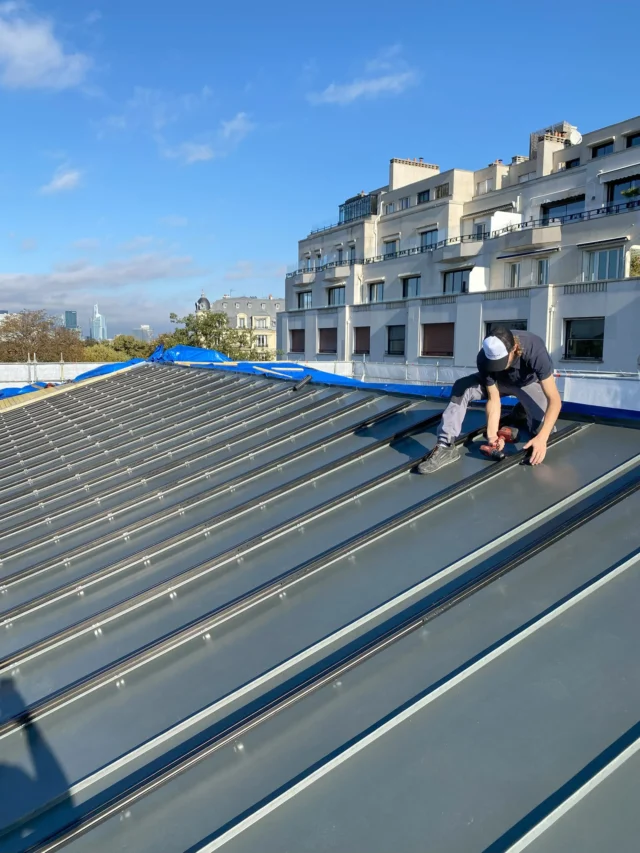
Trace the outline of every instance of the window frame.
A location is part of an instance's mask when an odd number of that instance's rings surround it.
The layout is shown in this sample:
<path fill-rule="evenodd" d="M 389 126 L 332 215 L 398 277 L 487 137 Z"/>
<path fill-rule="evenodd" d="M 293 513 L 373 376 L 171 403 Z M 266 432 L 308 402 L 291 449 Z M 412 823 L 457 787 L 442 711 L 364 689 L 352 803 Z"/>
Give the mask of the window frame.
<path fill-rule="evenodd" d="M 300 353 L 304 354 L 306 350 L 306 340 L 305 329 L 289 329 L 289 342 L 290 346 L 289 353 Z M 302 349 L 294 349 L 294 335 L 302 337 Z"/>
<path fill-rule="evenodd" d="M 566 161 L 564 166 L 565 170 L 579 167 L 581 163 L 581 157 L 573 158 Z"/>
<path fill-rule="evenodd" d="M 435 200 L 450 197 L 450 182 L 448 181 L 434 187 L 434 194 Z"/>
<path fill-rule="evenodd" d="M 607 155 L 614 153 L 614 140 L 612 139 L 605 142 L 602 142 L 595 145 L 591 146 L 591 159 L 598 159 Z"/>
<path fill-rule="evenodd" d="M 640 146 L 640 132 L 637 132 L 626 135 L 626 142 L 625 147 L 628 148 Z"/>
<path fill-rule="evenodd" d="M 445 357 L 449 358 L 454 356 L 455 332 L 455 322 L 445 322 L 441 323 L 422 323 L 421 333 L 422 337 L 421 342 L 421 357 Z M 451 348 L 445 352 L 444 350 L 427 351 L 427 345 L 428 327 L 437 327 L 451 327 Z"/>
<path fill-rule="evenodd" d="M 312 307 L 312 291 L 308 290 L 297 292 L 297 309 L 307 309 Z M 302 304 L 307 303 L 309 304 Z"/>
<path fill-rule="evenodd" d="M 465 293 L 469 292 L 469 279 L 472 268 L 463 268 L 463 269 L 443 271 L 443 293 L 448 294 Z M 455 276 L 460 273 L 461 279 L 460 283 L 461 287 L 460 291 L 455 289 L 455 283 L 453 288 L 449 290 L 447 288 L 447 283 L 449 280 L 455 282 Z M 463 273 L 467 273 L 466 282 L 466 287 L 465 285 L 464 277 Z M 450 280 L 449 277 L 453 277 Z"/>
<path fill-rule="evenodd" d="M 255 335 L 256 344 L 255 344 L 257 348 L 268 348 L 268 335 Z"/>
<path fill-rule="evenodd" d="M 549 257 L 543 258 L 538 258 L 536 262 L 536 286 L 545 286 L 549 284 Z M 540 276 L 541 269 L 545 269 L 544 281 L 541 280 L 541 274 Z"/>
<path fill-rule="evenodd" d="M 406 276 L 402 278 L 402 283 L 403 299 L 418 298 L 420 294 L 421 276 L 419 275 L 415 275 L 413 276 Z M 415 294 L 409 294 L 409 285 L 411 282 L 415 282 Z"/>
<path fill-rule="evenodd" d="M 484 195 L 494 190 L 494 178 L 486 178 L 476 182 L 476 191 L 475 195 L 478 196 Z"/>
<path fill-rule="evenodd" d="M 619 280 L 624 276 L 625 254 L 625 246 L 610 246 L 609 248 L 605 248 L 589 250 L 585 250 L 583 260 L 584 280 L 591 282 L 598 281 Z M 611 275 L 612 253 L 616 253 L 618 257 L 615 271 L 615 275 Z M 601 271 L 605 273 L 604 277 L 600 276 Z"/>
<path fill-rule="evenodd" d="M 399 240 L 396 238 L 392 240 L 383 240 L 383 244 L 384 248 L 383 255 L 385 258 L 390 257 L 397 255 L 399 248 Z M 393 251 L 388 251 L 387 247 L 394 245 Z"/>
<path fill-rule="evenodd" d="M 521 277 L 521 262 L 512 262 L 508 264 L 508 281 L 507 285 L 508 289 L 517 289 L 520 287 Z"/>
<path fill-rule="evenodd" d="M 328 306 L 340 306 L 346 304 L 346 287 L 343 285 L 339 285 L 328 288 Z M 342 296 L 342 301 L 334 301 L 336 295 L 341 295 L 337 292 L 340 292 Z"/>
<path fill-rule="evenodd" d="M 371 337 L 371 326 L 354 326 L 353 353 L 355 355 L 370 355 Z M 367 330 L 368 344 L 367 349 L 359 348 L 358 345 L 358 332 L 361 330 Z"/>
<path fill-rule="evenodd" d="M 394 213 L 395 211 L 395 203 L 393 202 L 387 202 L 389 203 L 385 203 L 384 214 L 385 215 L 389 215 Z"/>
<path fill-rule="evenodd" d="M 583 194 L 547 203 L 540 206 L 540 219 L 543 225 L 551 224 L 553 220 L 569 221 L 583 219 L 586 206 L 586 196 Z M 566 208 L 572 204 L 577 204 L 582 202 L 582 210 L 553 215 L 554 209 Z"/>
<path fill-rule="evenodd" d="M 398 199 L 399 210 L 401 211 L 410 208 L 410 196 L 406 196 Z"/>
<path fill-rule="evenodd" d="M 337 331 L 338 333 L 337 327 L 318 327 L 318 347 L 317 352 L 320 354 L 330 354 L 332 355 L 337 354 Z M 326 343 L 324 349 L 322 343 L 322 338 L 327 337 L 327 333 L 334 333 L 330 336 L 335 339 L 335 348 L 326 348 Z"/>
<path fill-rule="evenodd" d="M 417 197 L 417 204 L 423 204 L 427 203 L 431 201 L 431 188 L 418 192 Z"/>
<path fill-rule="evenodd" d="M 338 265 L 342 265 L 344 261 L 344 251 L 342 247 L 338 247 L 336 252 L 337 256 L 337 263 Z"/>
<path fill-rule="evenodd" d="M 439 230 L 436 228 L 432 228 L 420 232 L 420 248 L 422 249 L 431 248 L 437 244 L 438 240 L 438 236 Z M 436 238 L 425 243 L 425 236 L 434 234 Z"/>
<path fill-rule="evenodd" d="M 368 301 L 370 304 L 379 303 L 384 301 L 384 281 L 375 281 L 373 282 L 368 282 Z M 373 299 L 371 295 L 375 292 L 380 294 L 380 298 Z"/>
<path fill-rule="evenodd" d="M 605 317 L 581 317 L 577 318 L 564 318 L 564 333 L 563 360 L 580 361 L 591 361 L 600 362 L 604 360 Z M 601 321 L 602 325 L 602 337 L 582 337 L 576 338 L 575 335 L 571 335 L 572 323 L 580 323 L 586 321 Z M 570 350 L 572 341 L 585 341 L 600 344 L 600 355 L 571 355 Z"/>
<path fill-rule="evenodd" d="M 395 356 L 405 356 L 406 348 L 406 324 L 391 324 L 386 326 L 387 336 L 387 347 L 384 355 Z M 399 329 L 403 329 L 402 337 L 398 336 L 398 338 L 392 340 L 392 334 L 391 330 L 396 330 Z M 391 347 L 392 343 L 399 343 L 401 339 L 402 345 L 402 351 L 392 351 Z"/>
<path fill-rule="evenodd" d="M 527 331 L 528 327 L 528 321 L 524 319 L 511 319 L 507 320 L 501 320 L 485 321 L 484 325 L 485 329 L 485 337 L 489 336 L 493 330 L 499 327 L 507 328 L 507 329 L 515 331 Z"/>

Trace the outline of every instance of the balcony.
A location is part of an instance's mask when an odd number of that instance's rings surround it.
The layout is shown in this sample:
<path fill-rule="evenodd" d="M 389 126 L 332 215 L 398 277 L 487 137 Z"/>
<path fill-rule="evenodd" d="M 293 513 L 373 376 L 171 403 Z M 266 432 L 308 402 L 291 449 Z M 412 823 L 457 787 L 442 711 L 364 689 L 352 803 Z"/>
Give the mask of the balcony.
<path fill-rule="evenodd" d="M 552 245 L 557 244 L 561 241 L 561 224 L 552 222 L 547 225 L 539 225 L 504 234 L 504 249 L 511 251 L 525 251 L 534 250 L 538 248 L 545 248 Z"/>
<path fill-rule="evenodd" d="M 347 262 L 337 262 L 327 264 L 324 270 L 324 277 L 325 281 L 335 281 L 347 279 L 351 270 L 351 265 Z"/>
<path fill-rule="evenodd" d="M 463 260 L 472 258 L 480 252 L 482 248 L 484 240 L 489 237 L 488 232 L 485 237 L 481 237 L 474 235 L 464 235 L 459 238 L 451 238 L 451 241 L 447 241 L 442 247 L 434 256 L 434 260 L 446 263 L 455 263 Z"/>
<path fill-rule="evenodd" d="M 316 270 L 300 269 L 287 274 L 287 278 L 295 285 L 303 285 L 303 286 L 312 284 L 315 280 L 316 276 Z"/>

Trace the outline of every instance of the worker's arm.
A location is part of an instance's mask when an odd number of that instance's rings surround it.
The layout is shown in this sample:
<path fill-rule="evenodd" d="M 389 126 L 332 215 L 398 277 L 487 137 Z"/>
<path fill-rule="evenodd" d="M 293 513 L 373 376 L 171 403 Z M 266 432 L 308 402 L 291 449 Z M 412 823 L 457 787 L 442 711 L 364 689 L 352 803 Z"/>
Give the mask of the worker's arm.
<path fill-rule="evenodd" d="M 490 444 L 497 445 L 499 441 L 497 434 L 498 433 L 501 411 L 501 404 L 500 395 L 497 384 L 487 385 L 487 402 L 486 406 L 487 422 L 487 437 Z"/>
<path fill-rule="evenodd" d="M 547 400 L 547 407 L 543 424 L 536 436 L 525 445 L 524 449 L 531 449 L 531 453 L 530 464 L 536 465 L 542 462 L 546 455 L 547 445 L 548 439 L 559 416 L 561 409 L 562 402 L 553 375 L 541 381 L 540 384 Z"/>

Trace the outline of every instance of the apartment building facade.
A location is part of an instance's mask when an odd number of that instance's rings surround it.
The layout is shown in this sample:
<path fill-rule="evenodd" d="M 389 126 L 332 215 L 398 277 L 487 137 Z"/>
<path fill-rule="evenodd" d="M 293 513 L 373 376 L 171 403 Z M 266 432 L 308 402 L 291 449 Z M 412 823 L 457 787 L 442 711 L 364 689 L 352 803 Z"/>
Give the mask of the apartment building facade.
<path fill-rule="evenodd" d="M 298 262 L 286 278 L 286 310 L 278 315 L 278 348 L 293 360 L 370 360 L 375 362 L 433 364 L 473 368 L 482 339 L 494 323 L 529 330 L 543 337 L 558 367 L 634 372 L 640 365 L 640 116 L 582 135 L 565 121 L 531 134 L 528 155 L 515 155 L 509 165 L 499 160 L 477 171 L 454 169 L 445 172 L 421 160 L 391 159 L 388 186 L 348 199 L 340 208 L 339 223 L 308 235 L 299 242 Z"/>
<path fill-rule="evenodd" d="M 254 346 L 266 355 L 274 356 L 276 352 L 276 340 L 277 314 L 284 309 L 284 299 L 274 297 L 270 294 L 266 297 L 224 295 L 221 299 L 211 302 L 203 292 L 195 305 L 196 313 L 207 311 L 227 314 L 229 327 L 250 330 L 254 333 Z"/>

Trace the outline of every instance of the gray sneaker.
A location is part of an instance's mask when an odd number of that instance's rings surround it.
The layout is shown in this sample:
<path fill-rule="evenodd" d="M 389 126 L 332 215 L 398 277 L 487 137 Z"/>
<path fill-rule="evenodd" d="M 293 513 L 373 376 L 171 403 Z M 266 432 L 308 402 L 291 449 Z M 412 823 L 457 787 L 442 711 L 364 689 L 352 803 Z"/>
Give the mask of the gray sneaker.
<path fill-rule="evenodd" d="M 456 445 L 446 446 L 436 445 L 425 459 L 418 466 L 416 471 L 420 474 L 429 474 L 433 473 L 446 465 L 456 461 L 460 458 L 460 451 Z"/>

